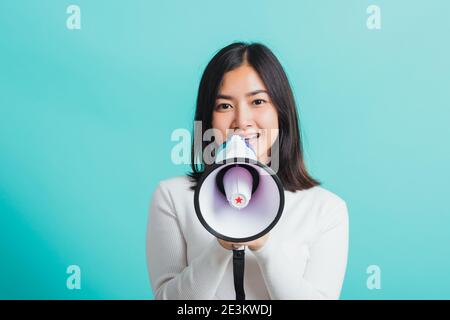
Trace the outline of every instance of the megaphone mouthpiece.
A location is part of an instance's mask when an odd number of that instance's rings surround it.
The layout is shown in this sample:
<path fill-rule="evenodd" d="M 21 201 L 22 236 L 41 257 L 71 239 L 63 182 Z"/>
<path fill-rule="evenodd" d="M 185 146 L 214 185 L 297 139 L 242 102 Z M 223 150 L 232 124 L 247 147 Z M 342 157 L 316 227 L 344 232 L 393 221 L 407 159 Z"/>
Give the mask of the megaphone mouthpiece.
<path fill-rule="evenodd" d="M 257 160 L 256 154 L 252 147 L 247 140 L 242 137 L 238 135 L 231 135 L 227 141 L 223 143 L 217 153 L 216 160 L 217 163 L 222 162 L 227 159 L 236 158 L 236 157 Z"/>
<path fill-rule="evenodd" d="M 239 210 L 247 206 L 251 198 L 252 193 L 253 181 L 252 174 L 248 170 L 243 167 L 239 166 L 234 166 L 224 174 L 223 181 L 224 189 L 226 197 L 231 206 Z"/>

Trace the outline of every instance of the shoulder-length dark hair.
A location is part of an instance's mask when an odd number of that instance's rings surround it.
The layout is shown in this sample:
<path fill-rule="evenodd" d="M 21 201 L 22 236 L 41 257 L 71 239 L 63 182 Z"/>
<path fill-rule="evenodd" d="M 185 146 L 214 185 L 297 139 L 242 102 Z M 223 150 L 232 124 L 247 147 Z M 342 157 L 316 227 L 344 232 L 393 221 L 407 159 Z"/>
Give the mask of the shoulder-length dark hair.
<path fill-rule="evenodd" d="M 294 191 L 308 189 L 320 184 L 308 174 L 304 163 L 298 115 L 293 94 L 287 77 L 279 61 L 269 48 L 259 43 L 248 43 L 237 42 L 222 48 L 212 59 L 208 64 L 202 76 L 199 86 L 194 121 L 202 121 L 201 138 L 204 132 L 212 127 L 212 118 L 213 110 L 222 80 L 225 73 L 239 67 L 244 63 L 251 65 L 259 75 L 266 87 L 269 95 L 278 113 L 279 138 L 279 166 L 277 174 L 281 181 L 285 190 Z M 208 143 L 202 139 L 202 148 L 195 148 L 195 134 L 194 132 L 191 151 L 191 162 L 192 172 L 188 173 L 195 185 L 191 186 L 194 190 L 207 165 L 203 161 L 203 152 Z M 199 163 L 196 159 L 201 159 Z"/>

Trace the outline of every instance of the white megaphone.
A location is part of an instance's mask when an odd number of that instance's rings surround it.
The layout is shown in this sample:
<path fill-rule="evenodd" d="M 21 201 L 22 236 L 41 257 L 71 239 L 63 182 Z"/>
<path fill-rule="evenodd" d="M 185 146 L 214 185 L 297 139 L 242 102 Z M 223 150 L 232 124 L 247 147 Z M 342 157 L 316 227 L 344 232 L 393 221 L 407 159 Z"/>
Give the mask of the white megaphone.
<path fill-rule="evenodd" d="M 254 151 L 245 139 L 238 135 L 232 135 L 221 147 L 217 153 L 215 163 L 208 167 L 199 180 L 194 195 L 194 205 L 197 216 L 204 227 L 217 238 L 232 242 L 247 242 L 260 238 L 271 230 L 276 224 L 280 218 L 284 207 L 284 190 L 281 182 L 274 171 L 266 165 L 258 161 Z M 244 250 L 233 250 L 233 264 L 235 281 L 236 297 L 239 301 L 245 299 L 245 294 L 243 288 Z"/>
<path fill-rule="evenodd" d="M 235 242 L 245 242 L 257 239 L 271 230 L 280 219 L 284 206 L 284 190 L 281 182 L 272 169 L 257 160 L 255 153 L 246 140 L 238 135 L 232 135 L 219 149 L 215 162 L 204 172 L 197 185 L 194 195 L 194 204 L 197 216 L 205 228 L 215 236 L 226 241 Z"/>

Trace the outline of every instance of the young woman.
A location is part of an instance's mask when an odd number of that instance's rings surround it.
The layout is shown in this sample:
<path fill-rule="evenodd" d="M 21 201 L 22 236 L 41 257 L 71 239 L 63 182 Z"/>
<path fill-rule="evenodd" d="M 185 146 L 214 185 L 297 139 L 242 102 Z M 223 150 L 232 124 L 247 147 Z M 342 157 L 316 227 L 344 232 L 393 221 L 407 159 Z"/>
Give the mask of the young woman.
<path fill-rule="evenodd" d="M 209 129 L 216 129 L 215 144 L 220 145 L 230 132 L 244 136 L 256 151 L 258 161 L 269 165 L 276 155 L 278 162 L 277 175 L 283 184 L 285 200 L 284 211 L 276 226 L 266 235 L 256 240 L 241 244 L 247 247 L 244 285 L 247 299 L 338 299 L 346 270 L 348 246 L 348 216 L 346 203 L 338 196 L 319 186 L 318 182 L 309 175 L 304 164 L 301 139 L 295 101 L 286 75 L 279 61 L 267 47 L 261 44 L 233 43 L 219 51 L 208 64 L 203 74 L 198 91 L 195 121 L 202 121 L 202 134 Z M 205 148 L 212 141 L 201 141 L 201 148 L 195 148 L 193 140 L 192 153 L 192 172 L 188 175 L 161 181 L 153 195 L 150 210 L 147 237 L 147 260 L 150 279 L 155 299 L 235 299 L 232 263 L 232 249 L 235 244 L 215 238 L 202 226 L 195 213 L 193 197 L 195 185 L 209 163 L 202 161 Z"/>

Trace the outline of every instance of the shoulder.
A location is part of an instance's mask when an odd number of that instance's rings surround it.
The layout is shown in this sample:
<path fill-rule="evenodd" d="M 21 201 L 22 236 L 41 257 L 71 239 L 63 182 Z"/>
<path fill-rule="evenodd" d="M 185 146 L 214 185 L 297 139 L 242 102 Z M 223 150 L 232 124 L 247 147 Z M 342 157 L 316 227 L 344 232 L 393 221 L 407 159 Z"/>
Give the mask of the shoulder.
<path fill-rule="evenodd" d="M 345 206 L 346 204 L 345 200 L 335 193 L 323 187 L 319 186 L 316 186 L 312 188 L 307 190 L 309 194 L 309 197 L 316 201 L 318 203 L 324 206 L 329 206 L 333 207 L 340 206 Z"/>
<path fill-rule="evenodd" d="M 285 196 L 292 198 L 292 201 L 303 209 L 309 215 L 315 218 L 316 221 L 326 225 L 333 224 L 336 222 L 346 222 L 348 219 L 348 210 L 346 201 L 339 195 L 321 186 L 315 186 L 315 187 L 305 190 L 294 192 L 287 192 Z"/>
<path fill-rule="evenodd" d="M 191 191 L 192 193 L 192 190 L 190 189 L 193 184 L 192 180 L 186 175 L 182 175 L 184 176 L 177 176 L 162 180 L 159 182 L 158 187 L 169 191 L 170 192 L 187 192 Z"/>
<path fill-rule="evenodd" d="M 347 204 L 345 200 L 335 193 L 320 186 L 315 186 L 312 191 L 315 193 L 319 203 L 318 220 L 320 224 L 325 229 L 329 229 L 334 227 L 340 224 L 348 224 L 348 211 Z"/>
<path fill-rule="evenodd" d="M 193 195 L 194 190 L 190 189 L 193 184 L 190 178 L 186 175 L 182 176 L 177 176 L 162 180 L 159 182 L 153 194 L 153 199 L 157 201 L 162 201 L 171 203 L 173 205 L 179 202 L 183 199 L 190 199 Z"/>
<path fill-rule="evenodd" d="M 179 217 L 181 215 L 185 215 L 188 210 L 193 206 L 193 195 L 194 191 L 190 189 L 193 184 L 188 176 L 177 176 L 159 181 L 151 197 L 150 206 L 150 210 L 155 217 L 162 213 L 175 217 Z"/>

